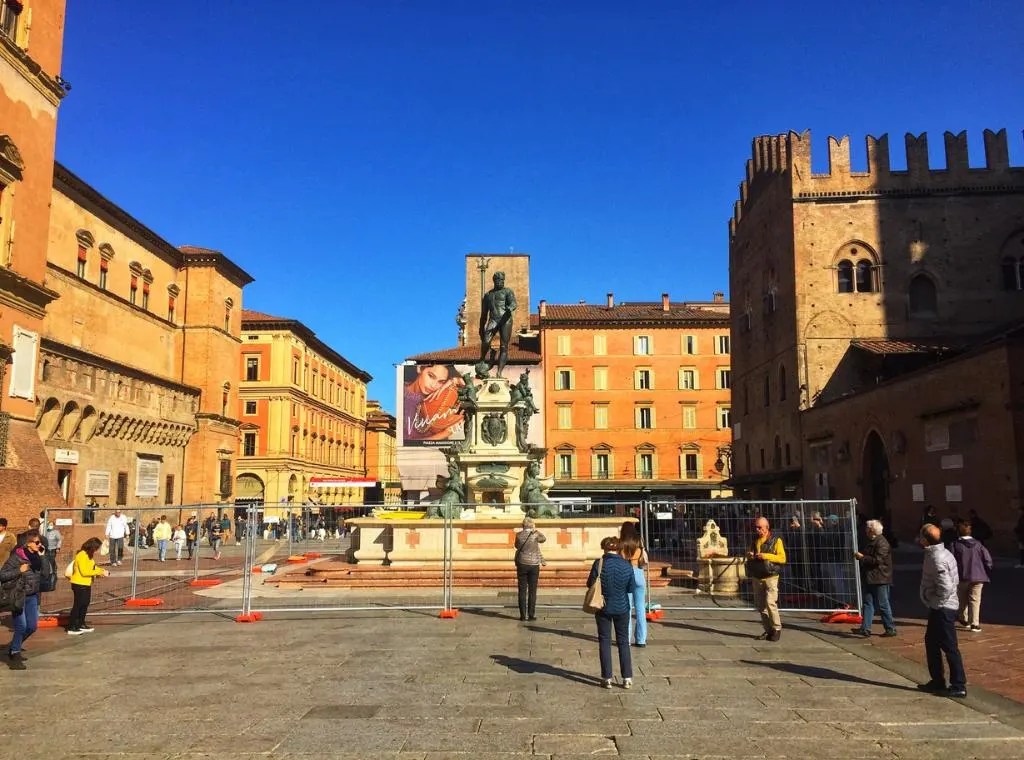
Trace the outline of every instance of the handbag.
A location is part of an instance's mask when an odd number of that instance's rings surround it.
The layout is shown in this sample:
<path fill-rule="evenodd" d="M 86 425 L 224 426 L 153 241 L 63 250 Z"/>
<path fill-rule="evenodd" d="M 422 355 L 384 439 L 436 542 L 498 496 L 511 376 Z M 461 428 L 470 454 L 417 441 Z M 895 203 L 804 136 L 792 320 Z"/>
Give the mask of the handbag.
<path fill-rule="evenodd" d="M 24 608 L 25 598 L 24 578 L 20 575 L 14 579 L 0 584 L 0 611 L 9 611 L 15 615 L 19 614 Z"/>
<path fill-rule="evenodd" d="M 603 568 L 603 554 L 599 561 L 597 571 L 597 576 L 594 582 L 586 591 L 582 607 L 583 611 L 589 613 L 594 614 L 599 612 L 605 607 L 605 602 L 601 588 L 601 575 Z"/>
<path fill-rule="evenodd" d="M 74 576 L 74 559 L 66 566 L 64 573 L 65 578 L 70 579 Z"/>

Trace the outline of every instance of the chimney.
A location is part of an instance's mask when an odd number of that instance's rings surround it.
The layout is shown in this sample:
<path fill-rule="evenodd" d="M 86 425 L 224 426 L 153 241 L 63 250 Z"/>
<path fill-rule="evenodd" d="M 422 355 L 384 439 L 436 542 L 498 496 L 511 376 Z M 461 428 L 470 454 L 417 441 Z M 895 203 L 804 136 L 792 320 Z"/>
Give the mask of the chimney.
<path fill-rule="evenodd" d="M 607 308 L 612 309 L 614 306 L 614 296 L 612 292 L 608 292 L 607 295 Z"/>
<path fill-rule="evenodd" d="M 538 312 L 540 318 L 544 318 L 546 315 L 546 300 L 542 299 L 539 302 L 539 308 Z"/>
<path fill-rule="evenodd" d="M 670 308 L 669 293 L 662 293 L 662 312 L 669 312 Z"/>
<path fill-rule="evenodd" d="M 715 291 L 713 294 L 713 301 L 716 303 L 724 303 L 724 293 L 720 291 Z"/>

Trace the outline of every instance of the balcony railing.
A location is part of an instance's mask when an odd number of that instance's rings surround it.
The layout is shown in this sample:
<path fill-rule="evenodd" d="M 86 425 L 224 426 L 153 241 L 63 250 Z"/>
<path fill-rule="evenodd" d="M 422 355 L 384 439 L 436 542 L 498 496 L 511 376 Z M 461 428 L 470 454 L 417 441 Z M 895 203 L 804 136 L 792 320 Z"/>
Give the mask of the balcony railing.
<path fill-rule="evenodd" d="M 569 470 L 560 470 L 558 475 L 558 479 L 567 480 L 575 478 L 575 474 Z"/>
<path fill-rule="evenodd" d="M 685 479 L 698 479 L 699 474 L 697 470 L 689 470 L 689 469 L 685 471 Z"/>
<path fill-rule="evenodd" d="M 610 473 L 607 471 L 603 471 L 599 470 L 595 471 L 593 477 L 598 480 L 606 480 L 610 478 Z"/>
<path fill-rule="evenodd" d="M 639 479 L 653 479 L 654 477 L 653 471 L 649 470 L 640 470 L 637 474 Z"/>

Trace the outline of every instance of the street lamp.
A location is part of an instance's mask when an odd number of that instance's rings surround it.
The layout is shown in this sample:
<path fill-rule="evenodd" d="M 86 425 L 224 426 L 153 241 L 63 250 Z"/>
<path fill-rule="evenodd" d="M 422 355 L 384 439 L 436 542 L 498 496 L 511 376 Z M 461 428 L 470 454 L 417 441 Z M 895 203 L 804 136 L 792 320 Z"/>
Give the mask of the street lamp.
<path fill-rule="evenodd" d="M 717 452 L 718 456 L 714 464 L 716 471 L 721 473 L 725 470 L 730 476 L 732 471 L 731 465 L 732 453 L 731 446 L 727 445 L 718 448 Z"/>

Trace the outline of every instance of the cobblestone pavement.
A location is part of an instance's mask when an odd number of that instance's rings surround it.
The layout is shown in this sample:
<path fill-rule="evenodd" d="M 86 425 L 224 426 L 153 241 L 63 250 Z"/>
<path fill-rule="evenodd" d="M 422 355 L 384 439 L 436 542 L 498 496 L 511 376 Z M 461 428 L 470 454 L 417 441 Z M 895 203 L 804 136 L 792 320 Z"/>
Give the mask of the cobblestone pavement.
<path fill-rule="evenodd" d="M 237 624 L 215 614 L 163 618 L 134 627 L 96 617 L 97 632 L 71 639 L 58 629 L 43 630 L 29 643 L 27 671 L 0 670 L 0 746 L 18 759 L 97 758 L 403 758 L 409 760 L 617 757 L 626 758 L 958 758 L 1018 758 L 1024 756 L 1024 706 L 974 688 L 964 702 L 917 692 L 923 669 L 890 653 L 793 618 L 777 645 L 753 640 L 760 627 L 749 613 L 671 614 L 653 626 L 647 648 L 633 650 L 636 680 L 633 690 L 599 688 L 593 619 L 575 611 L 542 612 L 539 622 L 522 624 L 505 612 L 462 612 L 455 621 L 438 620 L 431 612 L 356 613 L 295 617 L 274 616 L 256 624 Z"/>

